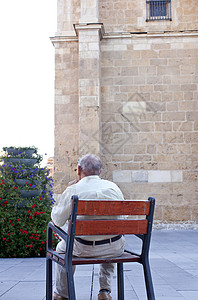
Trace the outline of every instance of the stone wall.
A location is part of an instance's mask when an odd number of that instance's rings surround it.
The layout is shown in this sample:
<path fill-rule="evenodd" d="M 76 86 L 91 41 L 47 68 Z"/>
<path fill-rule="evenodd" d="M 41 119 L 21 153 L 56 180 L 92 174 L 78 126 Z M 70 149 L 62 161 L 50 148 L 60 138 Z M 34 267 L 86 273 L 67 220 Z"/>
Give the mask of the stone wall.
<path fill-rule="evenodd" d="M 54 163 L 54 169 L 55 193 L 62 193 L 69 181 L 74 177 L 76 169 L 76 164 L 78 157 L 78 151 L 79 147 L 78 142 L 79 119 L 78 106 L 78 46 L 77 39 L 67 38 L 68 39 L 53 38 L 52 41 L 55 47 L 55 134 Z"/>
<path fill-rule="evenodd" d="M 127 199 L 145 199 L 149 196 L 156 197 L 155 219 L 161 222 L 183 222 L 187 224 L 195 224 L 198 219 L 198 159 L 198 57 L 197 6 L 196 1 L 181 1 L 171 0 L 172 21 L 160 21 L 146 22 L 146 1 L 124 0 L 78 0 L 68 1 L 58 0 L 58 30 L 56 35 L 52 40 L 55 47 L 56 58 L 55 99 L 55 193 L 61 193 L 71 179 L 75 176 L 76 164 L 79 155 L 91 152 L 99 155 L 103 162 L 103 168 L 102 177 L 115 181 L 119 185 Z"/>
<path fill-rule="evenodd" d="M 197 206 L 198 202 L 197 191 L 198 119 L 197 64 L 197 36 L 184 35 L 170 36 L 170 34 L 153 37 L 146 35 L 141 38 L 137 35 L 129 38 L 107 38 L 102 40 L 101 69 L 101 87 L 102 93 L 101 97 L 102 121 L 102 152 L 106 170 L 105 177 L 113 179 L 123 190 L 126 198 L 137 199 L 145 199 L 149 194 L 157 198 L 156 218 L 162 220 L 197 220 Z"/>
<path fill-rule="evenodd" d="M 198 8 L 196 0 L 171 0 L 171 11 L 172 21 L 162 21 L 146 22 L 146 0 L 100 0 L 99 3 L 99 21 L 103 23 L 105 28 L 105 32 L 153 32 L 176 31 L 197 30 L 198 16 Z"/>
<path fill-rule="evenodd" d="M 81 11 L 81 0 L 57 0 L 57 29 L 56 36 L 74 36 L 75 34 L 74 28 L 73 24 L 75 24 L 79 22 L 80 15 Z"/>

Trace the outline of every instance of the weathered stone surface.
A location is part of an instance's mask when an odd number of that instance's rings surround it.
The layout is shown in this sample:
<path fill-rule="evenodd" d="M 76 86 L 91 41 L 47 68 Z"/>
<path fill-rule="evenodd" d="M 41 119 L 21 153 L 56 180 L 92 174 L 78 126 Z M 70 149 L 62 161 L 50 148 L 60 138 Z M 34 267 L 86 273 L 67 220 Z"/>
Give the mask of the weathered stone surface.
<path fill-rule="evenodd" d="M 146 1 L 84 0 L 58 0 L 58 25 L 56 37 L 52 39 L 55 49 L 55 64 L 56 68 L 55 85 L 55 189 L 57 193 L 61 192 L 72 178 L 76 176 L 75 172 L 77 157 L 88 152 L 92 152 L 100 155 L 103 162 L 103 177 L 117 182 L 127 199 L 145 199 L 149 196 L 156 197 L 155 219 L 161 222 L 196 222 L 198 213 L 197 184 L 198 122 L 198 111 L 197 42 L 198 6 L 192 1 L 171 1 L 172 21 L 152 21 L 146 22 Z"/>

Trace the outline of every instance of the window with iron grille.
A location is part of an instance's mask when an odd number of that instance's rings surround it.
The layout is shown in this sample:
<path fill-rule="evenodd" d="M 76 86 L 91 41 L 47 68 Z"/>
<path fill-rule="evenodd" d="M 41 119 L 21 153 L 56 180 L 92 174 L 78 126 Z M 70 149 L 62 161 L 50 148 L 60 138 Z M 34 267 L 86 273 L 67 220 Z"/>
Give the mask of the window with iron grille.
<path fill-rule="evenodd" d="M 146 3 L 146 8 L 147 14 L 146 21 L 165 20 L 171 20 L 171 0 L 147 0 Z"/>

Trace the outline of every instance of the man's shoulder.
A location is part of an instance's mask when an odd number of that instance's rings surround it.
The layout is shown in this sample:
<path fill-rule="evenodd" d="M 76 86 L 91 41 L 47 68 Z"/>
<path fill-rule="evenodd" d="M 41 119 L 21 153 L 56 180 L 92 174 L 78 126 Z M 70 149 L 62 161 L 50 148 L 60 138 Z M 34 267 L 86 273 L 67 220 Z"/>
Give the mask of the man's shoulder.
<path fill-rule="evenodd" d="M 112 186 L 110 185 L 118 187 L 117 184 L 112 181 L 105 179 L 101 179 L 101 181 L 102 183 Z"/>

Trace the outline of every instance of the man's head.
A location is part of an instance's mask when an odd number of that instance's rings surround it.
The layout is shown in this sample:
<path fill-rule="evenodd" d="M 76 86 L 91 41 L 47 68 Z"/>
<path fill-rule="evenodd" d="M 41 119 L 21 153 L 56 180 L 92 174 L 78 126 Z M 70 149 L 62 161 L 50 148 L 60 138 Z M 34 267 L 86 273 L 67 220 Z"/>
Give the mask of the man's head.
<path fill-rule="evenodd" d="M 101 170 L 102 166 L 102 164 L 100 160 L 97 156 L 90 154 L 88 154 L 82 157 L 78 160 L 78 175 L 80 179 L 87 176 L 94 175 L 100 175 Z"/>

